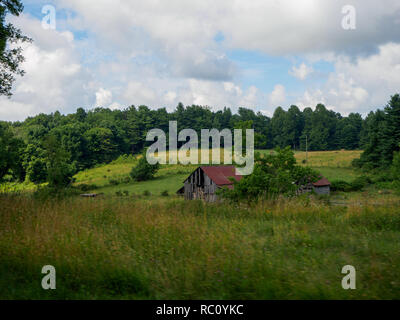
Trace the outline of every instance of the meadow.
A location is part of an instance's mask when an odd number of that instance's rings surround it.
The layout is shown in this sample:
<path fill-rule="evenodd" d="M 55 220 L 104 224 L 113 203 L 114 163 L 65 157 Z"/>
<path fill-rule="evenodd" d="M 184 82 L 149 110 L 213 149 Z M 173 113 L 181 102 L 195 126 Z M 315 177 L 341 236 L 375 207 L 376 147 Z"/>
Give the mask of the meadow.
<path fill-rule="evenodd" d="M 29 192 L 17 193 L 3 192 L 0 197 L 0 299 L 400 299 L 400 196 L 391 190 L 383 191 L 373 185 L 359 192 L 338 193 L 322 198 L 310 195 L 290 199 L 282 198 L 245 205 L 222 203 L 210 204 L 199 201 L 185 201 L 174 194 L 195 166 L 162 166 L 155 179 L 147 182 L 128 182 L 126 178 L 137 159 L 132 156 L 76 174 L 76 185 L 97 185 L 93 192 L 104 193 L 102 197 L 93 198 L 69 197 L 65 199 L 38 199 Z M 350 167 L 351 160 L 358 155 L 358 150 L 308 153 L 308 163 L 332 180 L 342 176 L 349 180 L 361 174 Z M 44 265 L 53 265 L 57 272 L 57 289 L 46 291 L 41 288 L 41 270 Z M 357 273 L 357 290 L 344 290 L 340 284 L 344 275 L 340 272 L 345 265 L 355 266 Z M 295 156 L 300 164 L 306 155 L 298 152 Z M 169 196 L 161 196 L 161 191 L 169 191 Z"/>
<path fill-rule="evenodd" d="M 200 201 L 186 202 L 180 199 L 134 200 L 124 198 L 82 199 L 78 198 L 60 201 L 38 201 L 28 197 L 15 199 L 9 196 L 2 196 L 0 214 L 0 277 L 0 299 L 394 299 L 399 298 L 400 286 L 398 275 L 400 271 L 400 217 L 398 205 L 381 207 L 365 206 L 330 206 L 316 199 L 305 198 L 290 201 L 282 199 L 258 204 L 251 208 L 217 204 L 205 204 Z M 57 290 L 44 291 L 41 287 L 41 268 L 49 263 L 57 269 Z M 341 268 L 346 265 L 353 265 L 357 271 L 357 290 L 343 290 L 341 286 Z"/>

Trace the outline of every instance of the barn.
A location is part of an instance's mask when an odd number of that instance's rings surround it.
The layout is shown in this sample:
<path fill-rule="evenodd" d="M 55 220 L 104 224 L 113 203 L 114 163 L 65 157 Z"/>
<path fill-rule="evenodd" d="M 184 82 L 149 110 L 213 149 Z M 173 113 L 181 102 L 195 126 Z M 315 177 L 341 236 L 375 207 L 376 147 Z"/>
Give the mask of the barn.
<path fill-rule="evenodd" d="M 224 187 L 233 188 L 233 182 L 229 179 L 232 178 L 238 182 L 243 176 L 235 175 L 235 166 L 200 166 L 184 181 L 184 185 L 177 193 L 184 196 L 185 200 L 202 199 L 209 202 L 215 202 L 218 197 L 216 193 L 217 190 Z"/>
<path fill-rule="evenodd" d="M 194 170 L 184 182 L 183 187 L 178 190 L 176 194 L 183 196 L 187 200 L 201 199 L 210 202 L 215 202 L 218 198 L 216 191 L 220 188 L 226 187 L 229 188 L 233 188 L 233 182 L 231 178 L 239 182 L 242 176 L 235 174 L 235 166 L 201 166 Z M 317 182 L 312 183 L 302 186 L 298 189 L 297 194 L 300 194 L 313 191 L 318 194 L 330 194 L 330 187 L 331 183 L 324 177 L 321 176 Z"/>

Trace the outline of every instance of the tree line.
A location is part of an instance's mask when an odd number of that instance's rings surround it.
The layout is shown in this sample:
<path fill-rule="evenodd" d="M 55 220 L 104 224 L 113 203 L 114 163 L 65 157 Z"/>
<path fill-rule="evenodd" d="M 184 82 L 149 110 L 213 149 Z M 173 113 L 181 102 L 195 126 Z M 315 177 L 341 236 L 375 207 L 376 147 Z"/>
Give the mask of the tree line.
<path fill-rule="evenodd" d="M 76 172 L 100 164 L 109 162 L 124 154 L 138 154 L 149 144 L 145 141 L 147 132 L 156 127 L 168 133 L 169 121 L 176 120 L 178 124 L 178 131 L 187 128 L 195 129 L 200 136 L 202 129 L 231 129 L 249 127 L 255 130 L 255 148 L 260 149 L 284 148 L 288 146 L 295 150 L 309 150 L 366 149 L 358 165 L 363 165 L 380 157 L 376 167 L 392 161 L 394 151 L 398 150 L 400 119 L 398 113 L 399 95 L 394 95 L 385 109 L 372 112 L 364 119 L 357 113 L 352 113 L 347 116 L 327 109 L 324 105 L 318 104 L 314 110 L 306 108 L 302 111 L 293 104 L 287 111 L 278 106 L 271 118 L 259 112 L 240 107 L 235 115 L 229 108 L 213 112 L 209 107 L 195 105 L 185 106 L 180 102 L 173 112 L 169 112 L 164 108 L 153 110 L 146 106 L 131 106 L 123 110 L 112 110 L 105 108 L 97 108 L 89 111 L 79 108 L 74 114 L 62 115 L 59 111 L 49 114 L 40 114 L 20 122 L 0 122 L 0 179 L 24 180 L 28 176 L 29 180 L 37 183 L 46 181 L 50 168 L 54 168 L 54 162 L 66 172 Z"/>

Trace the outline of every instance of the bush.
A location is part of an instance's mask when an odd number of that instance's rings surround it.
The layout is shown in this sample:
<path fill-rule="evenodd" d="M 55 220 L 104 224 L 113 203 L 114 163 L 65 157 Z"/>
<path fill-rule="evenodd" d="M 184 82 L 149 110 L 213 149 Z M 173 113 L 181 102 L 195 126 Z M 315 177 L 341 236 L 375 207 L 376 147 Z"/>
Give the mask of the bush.
<path fill-rule="evenodd" d="M 32 195 L 34 199 L 37 199 L 41 201 L 52 200 L 56 199 L 57 200 L 63 199 L 69 197 L 74 197 L 80 194 L 80 190 L 75 188 L 70 187 L 66 188 L 62 188 L 62 189 L 47 185 L 45 186 L 39 186 L 36 190 Z"/>
<path fill-rule="evenodd" d="M 393 181 L 393 176 L 391 172 L 387 170 L 380 170 L 379 172 L 375 172 L 373 178 L 373 182 L 376 183 L 385 182 L 389 182 Z"/>
<path fill-rule="evenodd" d="M 362 190 L 363 188 L 372 183 L 371 179 L 369 177 L 365 176 L 360 176 L 355 179 L 350 183 L 340 180 L 333 181 L 331 184 L 331 190 L 334 191 L 341 191 L 345 192 L 358 191 Z"/>
<path fill-rule="evenodd" d="M 80 190 L 86 192 L 86 191 L 98 189 L 98 186 L 94 184 L 80 184 L 78 187 Z"/>
<path fill-rule="evenodd" d="M 110 179 L 109 182 L 110 185 L 119 185 L 120 183 L 121 182 L 115 179 Z"/>
<path fill-rule="evenodd" d="M 361 168 L 363 165 L 363 161 L 362 163 L 361 159 L 357 158 L 358 159 L 353 159 L 351 163 L 353 167 L 357 168 Z"/>
<path fill-rule="evenodd" d="M 361 176 L 359 177 L 358 177 L 351 183 L 352 191 L 359 191 L 361 190 L 372 182 L 370 178 L 366 176 Z"/>
<path fill-rule="evenodd" d="M 162 192 L 161 195 L 161 196 L 166 197 L 170 196 L 169 195 L 168 191 L 166 190 Z"/>
<path fill-rule="evenodd" d="M 159 168 L 159 164 L 152 165 L 148 163 L 145 155 L 144 153 L 142 158 L 141 158 L 136 166 L 132 168 L 132 170 L 130 174 L 131 178 L 136 181 L 144 181 L 152 179 Z"/>
<path fill-rule="evenodd" d="M 125 176 L 122 180 L 123 183 L 127 184 L 131 182 L 131 178 L 128 176 L 126 178 Z"/>
<path fill-rule="evenodd" d="M 125 196 L 129 196 L 129 191 L 125 190 L 124 189 L 123 193 Z"/>
<path fill-rule="evenodd" d="M 352 187 L 351 184 L 345 181 L 341 180 L 331 181 L 331 190 L 334 191 L 340 191 L 347 192 L 352 191 Z"/>
<path fill-rule="evenodd" d="M 150 191 L 146 190 L 143 192 L 143 195 L 147 197 L 150 196 L 151 196 L 151 195 Z"/>

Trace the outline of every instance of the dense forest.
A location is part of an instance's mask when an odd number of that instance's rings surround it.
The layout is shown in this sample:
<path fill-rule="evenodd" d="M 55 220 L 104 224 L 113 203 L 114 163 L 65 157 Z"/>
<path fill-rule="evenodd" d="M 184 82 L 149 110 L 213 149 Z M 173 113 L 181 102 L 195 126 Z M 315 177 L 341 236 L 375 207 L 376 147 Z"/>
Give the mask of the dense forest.
<path fill-rule="evenodd" d="M 141 152 L 146 145 L 145 137 L 148 131 L 157 127 L 168 133 L 169 121 L 174 120 L 178 121 L 178 129 L 191 128 L 197 131 L 200 136 L 200 129 L 229 129 L 251 127 L 255 130 L 255 148 L 260 149 L 291 146 L 294 150 L 305 150 L 307 144 L 308 150 L 362 149 L 366 151 L 356 165 L 375 167 L 389 165 L 392 161 L 394 151 L 399 150 L 400 132 L 400 98 L 396 93 L 384 109 L 371 112 L 364 120 L 359 113 L 352 113 L 345 117 L 338 113 L 327 109 L 324 105 L 318 104 L 314 110 L 307 108 L 302 111 L 296 106 L 292 106 L 286 111 L 279 106 L 271 118 L 250 109 L 239 108 L 236 115 L 228 108 L 218 111 L 213 111 L 207 107 L 194 105 L 185 107 L 181 102 L 171 114 L 164 108 L 153 110 L 146 106 L 132 106 L 124 110 L 114 110 L 99 108 L 87 111 L 80 107 L 74 114 L 63 115 L 58 111 L 49 115 L 43 114 L 28 118 L 22 122 L 0 122 L 0 179 L 25 180 L 27 174 L 30 181 L 37 182 L 45 181 L 49 170 L 63 170 L 70 173 L 111 161 L 124 154 L 136 154 Z"/>

